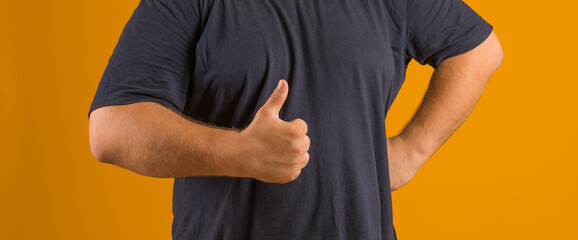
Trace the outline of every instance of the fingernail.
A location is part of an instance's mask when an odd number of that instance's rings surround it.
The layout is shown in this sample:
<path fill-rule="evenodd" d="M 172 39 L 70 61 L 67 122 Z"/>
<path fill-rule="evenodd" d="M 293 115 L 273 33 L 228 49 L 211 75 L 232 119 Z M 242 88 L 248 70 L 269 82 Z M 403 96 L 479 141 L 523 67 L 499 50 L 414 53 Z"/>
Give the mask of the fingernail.
<path fill-rule="evenodd" d="M 283 89 L 285 85 L 283 84 L 283 80 L 280 80 L 277 87 L 278 90 L 282 90 Z"/>

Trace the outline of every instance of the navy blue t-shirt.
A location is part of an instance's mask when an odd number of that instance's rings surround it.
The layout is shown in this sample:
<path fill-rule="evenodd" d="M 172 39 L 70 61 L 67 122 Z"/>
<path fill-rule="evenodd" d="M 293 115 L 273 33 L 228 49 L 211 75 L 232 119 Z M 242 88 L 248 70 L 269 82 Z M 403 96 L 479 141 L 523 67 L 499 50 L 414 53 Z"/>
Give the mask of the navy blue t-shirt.
<path fill-rule="evenodd" d="M 248 178 L 210 177 L 175 178 L 173 202 L 173 239 L 396 239 L 393 226 L 386 143 L 385 117 L 404 80 L 407 65 L 411 59 L 436 67 L 445 59 L 469 51 L 484 41 L 493 28 L 460 0 L 142 0 L 123 32 L 106 69 L 90 110 L 109 105 L 119 105 L 145 101 L 156 102 L 181 114 L 214 126 L 242 129 L 251 122 L 256 112 L 268 98 L 280 79 L 287 79 L 290 87 L 288 98 L 280 113 L 280 118 L 289 121 L 300 117 L 308 123 L 311 142 L 309 163 L 295 181 L 285 184 L 271 184 Z"/>

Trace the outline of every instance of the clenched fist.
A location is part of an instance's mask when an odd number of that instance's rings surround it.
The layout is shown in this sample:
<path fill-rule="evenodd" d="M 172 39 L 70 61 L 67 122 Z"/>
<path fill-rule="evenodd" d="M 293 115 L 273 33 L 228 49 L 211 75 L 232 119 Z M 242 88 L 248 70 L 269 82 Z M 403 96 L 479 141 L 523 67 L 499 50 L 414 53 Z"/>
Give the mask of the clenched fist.
<path fill-rule="evenodd" d="M 288 95 L 289 88 L 286 80 L 280 80 L 278 86 L 264 105 L 259 109 L 250 125 L 240 133 L 245 142 L 251 151 L 249 158 L 251 169 L 249 175 L 254 178 L 265 182 L 274 183 L 285 183 L 293 181 L 300 175 L 301 171 L 307 164 L 309 160 L 309 156 L 308 152 L 310 144 L 310 140 L 307 134 L 307 124 L 301 119 L 296 119 L 290 122 L 286 122 L 279 118 L 279 112 L 283 105 Z"/>

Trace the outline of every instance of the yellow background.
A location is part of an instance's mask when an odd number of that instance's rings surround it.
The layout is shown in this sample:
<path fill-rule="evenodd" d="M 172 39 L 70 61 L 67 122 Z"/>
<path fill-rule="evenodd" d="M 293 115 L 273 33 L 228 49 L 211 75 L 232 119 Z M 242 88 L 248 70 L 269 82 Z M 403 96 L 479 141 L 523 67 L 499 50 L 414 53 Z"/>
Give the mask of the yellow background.
<path fill-rule="evenodd" d="M 418 173 L 412 182 L 393 194 L 395 225 L 400 239 L 578 239 L 578 186 L 577 128 L 578 79 L 575 60 L 578 55 L 578 3 L 573 0 L 548 1 L 526 0 L 465 0 L 468 4 L 493 25 L 502 43 L 505 55 L 503 64 L 490 82 L 481 100 L 469 119 Z M 5 1 L 0 8 L 0 113 L 0 239 L 170 239 L 172 180 L 143 177 L 117 167 L 97 162 L 91 155 L 88 144 L 87 112 L 97 85 L 122 29 L 137 4 L 137 0 L 61 1 L 33 1 Z M 431 69 L 414 63 L 409 68 L 408 77 L 387 121 L 389 133 L 398 132 L 414 111 L 426 87 Z"/>

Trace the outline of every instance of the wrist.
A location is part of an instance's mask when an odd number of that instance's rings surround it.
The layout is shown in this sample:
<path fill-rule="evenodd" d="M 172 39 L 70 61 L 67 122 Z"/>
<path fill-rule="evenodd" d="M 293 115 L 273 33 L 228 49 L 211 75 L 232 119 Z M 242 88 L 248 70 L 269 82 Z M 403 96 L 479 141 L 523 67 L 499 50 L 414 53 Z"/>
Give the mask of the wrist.
<path fill-rule="evenodd" d="M 235 129 L 213 129 L 216 131 L 208 135 L 206 142 L 207 153 L 213 156 L 206 158 L 211 160 L 210 166 L 212 166 L 208 175 L 218 176 L 239 177 L 246 177 L 246 171 L 243 163 L 244 159 L 244 154 L 246 146 L 239 131 Z"/>
<path fill-rule="evenodd" d="M 422 156 L 428 157 L 432 156 L 434 152 L 438 149 L 442 141 L 438 139 L 436 133 L 431 129 L 420 126 L 416 124 L 411 126 L 409 125 L 400 133 L 400 137 L 412 147 L 416 153 Z"/>
<path fill-rule="evenodd" d="M 201 149 L 203 150 L 200 158 L 204 159 L 205 164 L 202 165 L 206 166 L 203 176 L 220 176 L 237 177 L 238 174 L 236 170 L 237 168 L 238 159 L 236 158 L 239 146 L 239 142 L 238 138 L 239 132 L 234 129 L 229 129 L 211 128 L 210 131 L 206 132 L 204 138 L 195 137 L 204 145 Z"/>
<path fill-rule="evenodd" d="M 417 140 L 406 135 L 402 133 L 395 137 L 399 138 L 396 140 L 402 143 L 400 144 L 405 146 L 407 157 L 407 165 L 412 169 L 416 171 L 430 158 L 433 153 L 426 144 Z"/>

